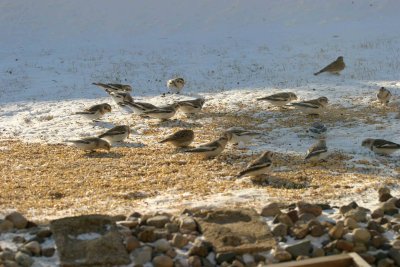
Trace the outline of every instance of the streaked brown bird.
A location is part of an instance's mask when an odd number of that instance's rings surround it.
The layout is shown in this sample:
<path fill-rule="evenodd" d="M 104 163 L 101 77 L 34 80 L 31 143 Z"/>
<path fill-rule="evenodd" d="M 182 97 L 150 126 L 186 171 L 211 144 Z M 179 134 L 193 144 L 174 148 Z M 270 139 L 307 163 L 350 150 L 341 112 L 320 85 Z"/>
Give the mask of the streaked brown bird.
<path fill-rule="evenodd" d="M 345 68 L 345 64 L 343 58 L 343 56 L 339 56 L 336 60 L 325 67 L 319 71 L 313 74 L 316 75 L 317 75 L 324 72 L 328 72 L 332 74 L 340 74 L 341 71 Z"/>
<path fill-rule="evenodd" d="M 188 129 L 183 129 L 185 130 L 180 130 L 166 137 L 166 138 L 159 142 L 160 143 L 170 143 L 176 147 L 186 147 L 190 145 L 193 142 L 194 138 L 194 133 L 193 131 Z"/>

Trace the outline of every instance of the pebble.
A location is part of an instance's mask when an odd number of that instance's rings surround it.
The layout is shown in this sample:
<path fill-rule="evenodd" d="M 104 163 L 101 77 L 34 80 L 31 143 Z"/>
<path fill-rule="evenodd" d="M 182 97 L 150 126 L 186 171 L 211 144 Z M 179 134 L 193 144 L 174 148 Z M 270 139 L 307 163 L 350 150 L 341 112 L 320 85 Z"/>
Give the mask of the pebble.
<path fill-rule="evenodd" d="M 295 205 L 298 207 L 299 211 L 300 214 L 304 213 L 308 213 L 313 215 L 316 217 L 317 217 L 322 214 L 322 209 L 321 207 L 317 205 L 304 202 L 300 201 Z"/>
<path fill-rule="evenodd" d="M 188 252 L 190 256 L 194 255 L 202 257 L 206 257 L 208 255 L 209 247 L 209 243 L 208 245 L 205 241 L 198 239 L 197 239 L 194 244 L 189 250 L 189 252 Z"/>
<path fill-rule="evenodd" d="M 217 253 L 216 256 L 216 260 L 218 264 L 220 264 L 224 262 L 226 262 L 230 263 L 236 258 L 236 254 L 232 252 L 229 252 L 225 253 Z"/>
<path fill-rule="evenodd" d="M 13 223 L 13 226 L 18 229 L 24 229 L 28 225 L 28 221 L 21 213 L 17 212 L 13 212 L 9 214 L 4 218 L 7 220 Z"/>
<path fill-rule="evenodd" d="M 8 220 L 1 220 L 0 218 L 0 233 L 8 232 L 12 230 L 14 226 L 12 222 Z"/>
<path fill-rule="evenodd" d="M 299 218 L 297 210 L 290 210 L 290 211 L 286 213 L 294 224 L 295 223 L 299 220 Z"/>
<path fill-rule="evenodd" d="M 193 255 L 195 256 L 190 256 L 188 260 L 188 263 L 190 267 L 202 267 L 202 266 L 201 258 L 198 256 Z"/>
<path fill-rule="evenodd" d="M 175 233 L 177 234 L 174 234 L 172 240 L 172 244 L 174 247 L 181 248 L 187 245 L 189 241 L 186 237 L 179 233 Z"/>
<path fill-rule="evenodd" d="M 170 222 L 170 218 L 168 216 L 164 215 L 156 215 L 158 216 L 151 217 L 147 219 L 146 224 L 150 226 L 153 226 L 157 228 L 162 228 L 164 227 L 166 223 Z"/>
<path fill-rule="evenodd" d="M 169 257 L 165 255 L 161 255 L 154 257 L 154 259 L 152 261 L 154 267 L 173 267 L 174 265 L 174 264 L 173 260 Z"/>
<path fill-rule="evenodd" d="M 41 255 L 45 257 L 51 257 L 55 254 L 55 250 L 56 251 L 54 247 L 49 247 L 47 248 L 42 248 Z"/>
<path fill-rule="evenodd" d="M 281 223 L 285 224 L 289 227 L 292 227 L 294 225 L 290 217 L 286 214 L 279 214 L 281 215 L 277 215 L 274 219 L 274 223 Z"/>
<path fill-rule="evenodd" d="M 287 225 L 282 223 L 279 223 L 273 227 L 272 232 L 275 237 L 281 237 L 286 236 L 288 231 L 288 227 Z"/>
<path fill-rule="evenodd" d="M 175 233 L 179 231 L 179 225 L 175 223 L 173 223 L 169 222 L 165 224 L 165 227 L 169 233 Z"/>
<path fill-rule="evenodd" d="M 24 248 L 31 252 L 34 256 L 39 256 L 41 252 L 41 248 L 39 242 L 35 241 L 32 241 L 24 245 Z"/>
<path fill-rule="evenodd" d="M 52 231 L 49 229 L 43 229 L 39 230 L 36 234 L 36 236 L 39 238 L 47 238 L 51 236 L 52 235 Z"/>
<path fill-rule="evenodd" d="M 331 238 L 336 240 L 341 238 L 344 234 L 344 223 L 342 221 L 338 221 L 336 225 L 329 230 L 329 235 Z"/>
<path fill-rule="evenodd" d="M 181 230 L 195 231 L 197 230 L 197 225 L 194 219 L 188 216 L 181 216 L 179 219 L 179 225 Z"/>
<path fill-rule="evenodd" d="M 316 217 L 316 216 L 310 213 L 304 213 L 300 214 L 300 215 L 298 219 L 300 221 L 307 222 L 315 219 Z"/>
<path fill-rule="evenodd" d="M 336 248 L 340 250 L 341 251 L 351 252 L 352 251 L 354 246 L 353 244 L 354 243 L 349 241 L 343 240 L 337 240 L 336 244 Z"/>
<path fill-rule="evenodd" d="M 359 228 L 359 225 L 356 220 L 350 217 L 344 220 L 344 226 L 350 229 L 351 230 L 356 229 L 354 228 Z"/>
<path fill-rule="evenodd" d="M 5 250 L 1 252 L 0 253 L 0 259 L 4 261 L 8 260 L 13 261 L 15 258 L 15 253 L 9 250 Z"/>
<path fill-rule="evenodd" d="M 272 202 L 263 207 L 261 211 L 261 216 L 268 217 L 274 217 L 282 213 L 279 207 L 278 203 L 274 202 Z"/>
<path fill-rule="evenodd" d="M 349 210 L 349 211 L 345 213 L 345 218 L 352 218 L 358 222 L 366 222 L 367 220 L 367 210 L 363 208 L 359 207 L 357 207 L 357 208 Z"/>
<path fill-rule="evenodd" d="M 143 265 L 146 263 L 151 261 L 152 257 L 152 248 L 148 246 L 144 246 L 133 251 L 133 260 L 134 264 L 139 265 Z"/>
<path fill-rule="evenodd" d="M 371 218 L 375 219 L 380 218 L 384 216 L 384 210 L 382 208 L 378 208 L 374 210 L 371 215 Z"/>
<path fill-rule="evenodd" d="M 141 226 L 139 232 L 138 237 L 140 241 L 145 242 L 154 242 L 156 239 L 156 237 L 154 233 L 155 228 L 151 226 Z"/>
<path fill-rule="evenodd" d="M 320 257 L 325 256 L 325 252 L 322 248 L 314 247 L 312 253 L 312 257 Z"/>
<path fill-rule="evenodd" d="M 173 259 L 174 258 L 177 256 L 177 252 L 174 250 L 176 249 L 170 248 L 165 254 Z"/>
<path fill-rule="evenodd" d="M 311 243 L 309 240 L 304 240 L 292 245 L 287 246 L 285 249 L 285 251 L 289 252 L 292 256 L 296 258 L 299 256 L 309 256 L 312 248 Z"/>
<path fill-rule="evenodd" d="M 361 253 L 367 252 L 367 248 L 365 244 L 360 242 L 355 242 L 353 249 L 354 252 Z"/>
<path fill-rule="evenodd" d="M 125 242 L 125 246 L 128 253 L 129 253 L 140 247 L 140 242 L 136 237 L 132 236 L 131 236 L 127 238 Z"/>
<path fill-rule="evenodd" d="M 383 258 L 385 259 L 380 259 L 378 262 L 377 267 L 394 267 L 395 265 L 394 261 L 392 259 L 388 258 Z"/>
<path fill-rule="evenodd" d="M 26 254 L 19 251 L 18 251 L 15 256 L 15 261 L 22 267 L 31 267 L 29 266 L 33 265 L 34 261 L 30 256 Z"/>
<path fill-rule="evenodd" d="M 134 228 L 139 225 L 139 223 L 136 219 L 136 221 L 132 220 L 128 220 L 124 221 L 119 221 L 118 220 L 117 225 L 120 225 L 131 229 Z"/>
<path fill-rule="evenodd" d="M 302 239 L 306 237 L 309 232 L 309 230 L 306 224 L 300 224 L 302 225 L 297 225 L 292 227 L 290 230 L 291 235 L 297 239 Z"/>
<path fill-rule="evenodd" d="M 354 229 L 353 232 L 354 241 L 356 242 L 360 242 L 365 244 L 366 243 L 371 239 L 371 235 L 369 231 L 366 229 L 360 228 L 356 228 L 358 229 Z"/>
<path fill-rule="evenodd" d="M 20 267 L 15 261 L 7 260 L 3 262 L 4 266 L 5 267 Z M 2 266 L 1 264 L 0 266 Z"/>
<path fill-rule="evenodd" d="M 158 239 L 158 240 L 153 243 L 155 244 L 153 244 L 156 251 L 160 252 L 164 252 L 168 251 L 171 247 L 170 243 L 165 239 Z"/>
<path fill-rule="evenodd" d="M 273 256 L 275 256 L 273 257 L 279 261 L 279 262 L 283 262 L 290 261 L 292 259 L 292 255 L 288 252 L 283 250 L 284 251 L 276 251 Z"/>

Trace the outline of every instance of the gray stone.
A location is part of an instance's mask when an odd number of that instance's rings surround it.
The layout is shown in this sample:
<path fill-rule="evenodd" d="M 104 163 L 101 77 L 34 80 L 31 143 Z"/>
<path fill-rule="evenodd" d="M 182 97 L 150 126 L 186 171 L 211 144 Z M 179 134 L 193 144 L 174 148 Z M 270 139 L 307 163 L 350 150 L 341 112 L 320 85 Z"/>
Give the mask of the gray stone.
<path fill-rule="evenodd" d="M 4 218 L 7 220 L 11 221 L 13 224 L 15 228 L 20 229 L 24 229 L 28 225 L 28 221 L 21 213 L 17 212 L 13 212 L 9 214 Z"/>
<path fill-rule="evenodd" d="M 155 227 L 153 226 L 141 226 L 139 230 L 138 237 L 140 241 L 145 242 L 154 242 L 157 238 L 155 234 Z"/>
<path fill-rule="evenodd" d="M 365 244 L 366 243 L 371 239 L 371 235 L 369 231 L 366 229 L 362 228 L 358 228 L 353 230 L 353 237 L 355 242 L 360 242 Z"/>
<path fill-rule="evenodd" d="M 218 264 L 220 264 L 224 262 L 229 262 L 229 263 L 233 261 L 236 257 L 236 254 L 232 252 L 228 252 L 226 253 L 217 253 L 216 256 L 216 260 Z"/>
<path fill-rule="evenodd" d="M 274 217 L 282 213 L 279 207 L 278 203 L 274 202 L 272 202 L 263 207 L 261 212 L 261 216 L 270 217 L 270 216 Z"/>
<path fill-rule="evenodd" d="M 395 262 L 399 267 L 400 265 L 400 250 L 393 248 L 389 250 L 389 255 Z"/>
<path fill-rule="evenodd" d="M 192 231 L 196 231 L 197 229 L 197 225 L 195 220 L 191 217 L 184 215 L 183 215 L 179 217 L 179 225 L 181 230 L 186 230 L 190 232 Z"/>
<path fill-rule="evenodd" d="M 194 244 L 189 250 L 189 252 L 188 252 L 190 256 L 195 255 L 195 256 L 206 257 L 208 254 L 211 247 L 210 244 L 205 241 L 198 239 L 197 239 Z"/>
<path fill-rule="evenodd" d="M 325 252 L 324 249 L 316 247 L 314 247 L 312 253 L 312 257 L 320 257 L 325 256 Z"/>
<path fill-rule="evenodd" d="M 8 260 L 7 260 L 3 262 L 4 266 L 5 267 L 20 267 L 20 265 L 14 261 Z M 1 264 L 0 266 L 2 266 Z"/>
<path fill-rule="evenodd" d="M 273 235 L 276 237 L 282 237 L 287 235 L 288 229 L 287 225 L 282 223 L 278 223 L 280 224 L 275 225 L 273 229 L 272 230 Z"/>
<path fill-rule="evenodd" d="M 152 261 L 154 267 L 173 267 L 174 263 L 172 259 L 169 257 L 165 255 L 158 255 L 160 256 L 156 256 Z"/>
<path fill-rule="evenodd" d="M 367 220 L 367 210 L 363 208 L 359 207 L 356 208 L 351 210 L 345 213 L 345 218 L 352 218 L 358 222 L 366 222 Z"/>
<path fill-rule="evenodd" d="M 41 255 L 45 257 L 51 257 L 55 254 L 55 250 L 56 251 L 54 247 L 48 247 L 46 248 L 42 248 Z"/>
<path fill-rule="evenodd" d="M 77 266 L 77 262 L 81 265 L 119 265 L 128 264 L 130 260 L 122 240 L 122 236 L 118 231 L 115 222 L 110 216 L 96 215 L 85 215 L 83 216 L 71 217 L 55 220 L 51 222 L 50 226 L 52 230 L 60 259 L 61 265 Z"/>
<path fill-rule="evenodd" d="M 393 260 L 388 258 L 383 258 L 385 259 L 380 259 L 378 262 L 377 267 L 394 267 L 395 265 Z"/>
<path fill-rule="evenodd" d="M 251 209 L 236 209 L 232 210 L 228 209 L 217 209 L 217 210 L 201 212 L 194 215 L 201 231 L 207 240 L 211 242 L 216 252 L 216 253 L 233 252 L 242 254 L 243 253 L 250 253 L 269 250 L 273 246 L 275 245 L 275 240 L 267 225 L 257 213 L 257 212 Z"/>
<path fill-rule="evenodd" d="M 311 244 L 312 243 L 308 240 L 305 240 L 292 245 L 287 246 L 285 249 L 288 252 L 295 258 L 302 255 L 303 256 L 310 256 L 310 252 L 312 247 Z"/>
<path fill-rule="evenodd" d="M 8 232 L 12 230 L 14 226 L 12 222 L 8 220 L 1 220 L 0 218 L 0 233 Z"/>
<path fill-rule="evenodd" d="M 175 233 L 179 231 L 179 225 L 175 223 L 167 223 L 166 222 L 165 227 L 169 233 Z"/>
<path fill-rule="evenodd" d="M 351 230 L 356 229 L 354 228 L 359 228 L 359 224 L 357 222 L 354 218 L 349 217 L 344 220 L 344 226 L 350 229 Z"/>
<path fill-rule="evenodd" d="M 31 255 L 39 256 L 41 252 L 41 247 L 39 243 L 40 242 L 35 241 L 31 241 L 24 245 L 24 248 L 28 250 L 33 254 Z"/>
<path fill-rule="evenodd" d="M 37 232 L 36 235 L 39 238 L 47 238 L 51 236 L 52 234 L 51 230 L 46 228 L 47 229 L 42 229 Z"/>
<path fill-rule="evenodd" d="M 155 241 L 153 245 L 154 245 L 155 250 L 158 252 L 164 252 L 168 251 L 171 247 L 170 243 L 165 239 L 160 239 L 156 241 Z"/>
<path fill-rule="evenodd" d="M 170 222 L 170 218 L 168 216 L 164 215 L 158 215 L 147 219 L 146 224 L 150 226 L 153 226 L 158 228 L 162 228 L 164 227 L 166 223 Z"/>
<path fill-rule="evenodd" d="M 15 261 L 22 267 L 31 267 L 29 266 L 33 265 L 34 261 L 30 256 L 26 254 L 19 251 L 18 251 L 15 256 Z"/>
<path fill-rule="evenodd" d="M 1 252 L 0 253 L 0 259 L 4 261 L 8 260 L 13 261 L 15 258 L 15 253 L 13 251 L 9 250 L 5 250 Z"/>
<path fill-rule="evenodd" d="M 315 219 L 317 217 L 313 215 L 314 214 L 308 213 L 301 213 L 298 219 L 300 221 L 307 222 Z"/>
<path fill-rule="evenodd" d="M 148 246 L 144 246 L 133 251 L 132 256 L 133 254 L 133 263 L 136 265 L 143 265 L 146 263 L 151 261 L 152 257 L 152 248 Z"/>
<path fill-rule="evenodd" d="M 174 234 L 172 240 L 172 244 L 174 247 L 181 248 L 187 245 L 189 241 L 188 240 L 186 237 L 179 233 L 175 233 L 177 234 Z"/>

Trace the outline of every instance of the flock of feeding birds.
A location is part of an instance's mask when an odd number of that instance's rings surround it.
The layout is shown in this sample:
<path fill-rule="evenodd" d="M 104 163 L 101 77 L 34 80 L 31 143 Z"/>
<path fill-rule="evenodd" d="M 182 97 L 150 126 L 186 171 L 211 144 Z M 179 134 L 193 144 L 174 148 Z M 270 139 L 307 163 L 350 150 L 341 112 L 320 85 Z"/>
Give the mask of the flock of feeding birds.
<path fill-rule="evenodd" d="M 179 101 L 172 104 L 159 107 L 143 102 L 135 102 L 130 93 L 132 89 L 131 85 L 93 83 L 106 91 L 121 109 L 145 117 L 167 120 L 173 117 L 178 109 L 189 116 L 201 111 L 205 101 L 204 97 L 190 100 Z M 250 142 L 259 133 L 238 128 L 229 128 L 218 139 L 194 148 L 187 148 L 194 141 L 194 132 L 189 129 L 180 130 L 167 137 L 159 143 L 169 143 L 178 148 L 185 148 L 184 152 L 196 153 L 207 159 L 219 156 L 229 141 L 235 144 Z M 298 99 L 295 93 L 289 92 L 282 92 L 256 99 L 260 101 L 267 101 L 272 105 L 281 108 L 290 105 L 309 115 L 318 115 L 328 106 L 328 98 L 323 96 L 310 100 L 298 102 L 292 102 Z M 67 140 L 76 147 L 86 151 L 94 151 L 98 149 L 110 150 L 112 144 L 123 141 L 130 135 L 130 127 L 126 125 L 119 125 L 96 137 L 90 137 L 79 140 Z M 318 138 L 318 142 L 309 148 L 305 157 L 305 161 L 317 162 L 325 160 L 328 155 L 328 149 L 325 142 L 327 129 L 322 123 L 314 122 L 309 131 L 314 137 Z M 268 172 L 272 164 L 273 151 L 266 151 L 258 158 L 250 163 L 244 170 L 239 173 L 238 177 L 249 176 L 258 176 Z M 362 141 L 362 146 L 368 148 L 377 154 L 388 155 L 400 149 L 400 145 L 386 140 L 369 138 Z M 111 111 L 111 105 L 103 103 L 91 107 L 81 112 L 75 113 L 85 117 L 90 120 L 98 120 L 105 114 Z M 313 75 L 318 75 L 325 72 L 338 75 L 345 67 L 342 55 L 333 62 Z M 184 78 L 168 79 L 167 86 L 171 92 L 179 94 L 185 85 Z M 377 94 L 378 101 L 386 107 L 393 95 L 386 88 L 381 87 Z"/>

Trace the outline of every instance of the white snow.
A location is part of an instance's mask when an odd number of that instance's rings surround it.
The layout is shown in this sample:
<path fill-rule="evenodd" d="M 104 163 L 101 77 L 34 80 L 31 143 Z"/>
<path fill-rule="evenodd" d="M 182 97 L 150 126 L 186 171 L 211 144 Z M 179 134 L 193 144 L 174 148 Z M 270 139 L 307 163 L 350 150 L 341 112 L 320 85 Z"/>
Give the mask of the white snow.
<path fill-rule="evenodd" d="M 400 2 L 395 0 L 341 0 L 323 1 L 315 0 L 293 1 L 289 0 L 215 1 L 176 0 L 164 1 L 133 1 L 123 0 L 116 2 L 101 0 L 75 1 L 61 0 L 56 2 L 45 0 L 30 2 L 19 0 L 5 0 L 0 3 L 1 15 L 0 72 L 0 139 L 18 139 L 30 142 L 60 143 L 68 139 L 95 135 L 118 123 L 130 123 L 138 133 L 130 142 L 150 144 L 155 141 L 140 135 L 148 126 L 146 121 L 120 112 L 114 104 L 112 113 L 105 116 L 102 123 L 94 124 L 72 114 L 92 105 L 112 100 L 91 82 L 118 82 L 132 84 L 134 98 L 159 105 L 173 101 L 177 96 L 159 97 L 167 90 L 166 81 L 174 76 L 183 76 L 187 82 L 181 97 L 203 95 L 207 100 L 206 105 L 217 107 L 222 104 L 224 110 L 240 115 L 243 111 L 241 105 L 255 107 L 257 97 L 283 91 L 294 91 L 301 100 L 324 96 L 329 98 L 332 111 L 342 107 L 360 109 L 374 105 L 376 91 L 381 86 L 387 87 L 394 96 L 393 106 L 399 106 L 400 34 L 398 30 Z M 378 123 L 369 125 L 365 122 L 328 125 L 328 146 L 331 151 L 352 155 L 352 164 L 358 165 L 358 160 L 367 159 L 377 164 L 376 173 L 382 176 L 398 176 L 398 153 L 391 159 L 383 160 L 360 147 L 361 140 L 367 137 L 384 138 L 398 143 L 400 128 L 396 112 L 390 112 L 385 116 L 369 114 Z M 302 156 L 315 139 L 303 136 L 309 125 L 265 130 L 296 111 L 282 112 L 267 109 L 266 103 L 252 117 L 264 120 L 257 127 L 266 134 L 249 148 L 253 154 L 265 149 Z M 224 195 L 214 195 L 207 199 L 185 204 L 194 206 L 223 204 L 235 201 L 243 204 L 251 198 L 271 200 L 261 189 L 236 190 Z M 322 74 L 317 77 L 311 74 L 339 56 L 343 55 L 347 67 L 340 76 Z M 166 194 L 153 199 L 146 199 L 143 208 L 168 208 L 167 203 L 177 197 L 176 193 Z M 374 184 L 370 191 L 348 197 L 368 204 L 373 197 Z M 205 117 L 198 122 L 205 124 L 211 120 Z M 348 199 L 331 200 L 342 202 Z M 8 148 L 2 145 L 0 151 Z"/>

